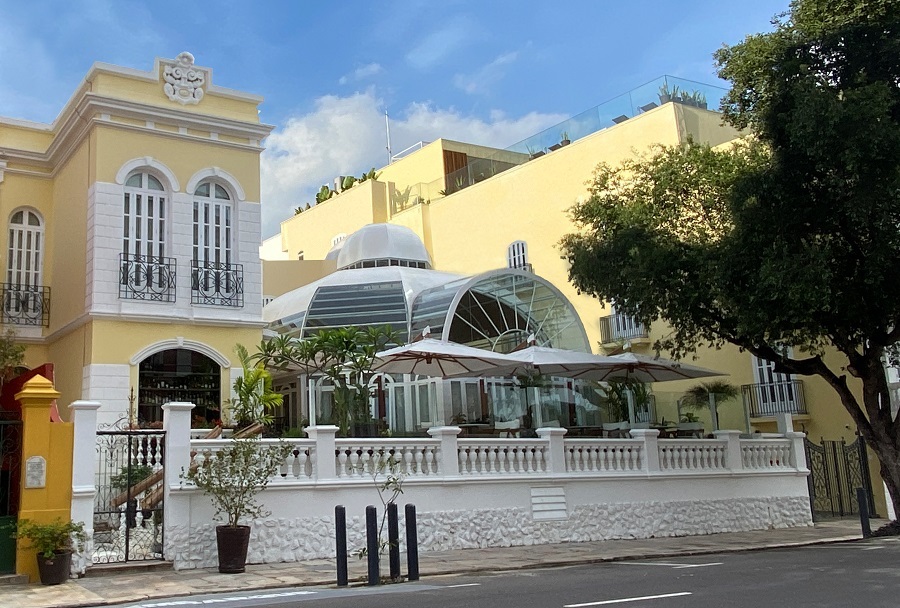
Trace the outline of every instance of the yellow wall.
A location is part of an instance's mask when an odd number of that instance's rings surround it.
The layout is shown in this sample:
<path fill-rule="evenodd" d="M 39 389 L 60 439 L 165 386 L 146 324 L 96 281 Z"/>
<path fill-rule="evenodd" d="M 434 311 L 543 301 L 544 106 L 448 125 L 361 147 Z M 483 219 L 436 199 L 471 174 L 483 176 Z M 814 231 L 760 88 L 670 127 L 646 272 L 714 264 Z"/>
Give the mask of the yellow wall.
<path fill-rule="evenodd" d="M 150 156 L 164 164 L 176 174 L 182 188 L 186 187 L 188 181 L 197 171 L 215 166 L 220 167 L 235 177 L 243 188 L 248 201 L 258 202 L 260 189 L 259 180 L 259 154 L 253 150 L 244 150 L 222 146 L 211 140 L 203 141 L 188 141 L 170 138 L 164 134 L 148 133 L 121 130 L 112 125 L 99 125 L 96 129 L 97 144 L 96 153 L 97 180 L 114 183 L 116 175 L 124 163 L 134 158 Z"/>
<path fill-rule="evenodd" d="M 46 151 L 53 139 L 53 133 L 48 128 L 44 129 L 14 125 L 0 120 L 0 148 L 11 148 L 36 152 L 42 152 Z"/>
<path fill-rule="evenodd" d="M 92 92 L 99 94 L 168 108 L 172 108 L 173 104 L 164 93 L 163 86 L 165 82 L 160 74 L 159 83 L 107 72 L 95 72 L 92 78 Z M 195 105 L 178 105 L 179 110 L 191 114 L 201 114 L 218 116 L 242 121 L 258 123 L 257 102 L 248 100 L 239 100 L 226 97 L 207 91 L 201 102 Z"/>
<path fill-rule="evenodd" d="M 16 395 L 23 407 L 22 473 L 20 483 L 20 499 L 19 520 L 27 519 L 39 523 L 49 523 L 58 518 L 65 522 L 71 519 L 72 479 L 73 426 L 69 423 L 51 423 L 49 419 L 50 403 L 59 396 L 48 379 L 38 376 L 27 382 L 22 392 Z M 29 542 L 19 538 L 16 560 L 17 573 L 28 575 L 31 582 L 39 580 L 34 549 L 25 549 Z M 46 482 L 43 488 L 26 488 L 26 472 L 27 460 L 32 457 L 42 457 L 46 465 Z"/>
<path fill-rule="evenodd" d="M 291 260 L 263 261 L 263 294 L 267 296 L 276 297 L 331 274 L 336 270 L 335 260 L 313 260 L 307 261 Z"/>
<path fill-rule="evenodd" d="M 69 415 L 68 405 L 75 401 L 83 398 L 83 371 L 85 366 L 90 364 L 91 340 L 90 324 L 84 324 L 56 339 L 44 349 L 47 353 L 43 360 L 38 361 L 36 365 L 51 361 L 54 365 L 54 383 L 56 388 L 61 394 L 58 407 L 60 415 L 66 420 Z"/>

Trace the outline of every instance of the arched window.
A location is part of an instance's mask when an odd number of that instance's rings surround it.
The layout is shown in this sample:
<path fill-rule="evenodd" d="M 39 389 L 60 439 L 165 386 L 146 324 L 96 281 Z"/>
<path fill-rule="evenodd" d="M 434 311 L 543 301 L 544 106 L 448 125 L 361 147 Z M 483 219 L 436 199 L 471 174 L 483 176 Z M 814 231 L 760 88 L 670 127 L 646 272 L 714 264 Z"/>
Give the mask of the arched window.
<path fill-rule="evenodd" d="M 3 290 L 3 321 L 7 323 L 30 325 L 47 325 L 49 321 L 49 309 L 45 305 L 45 299 L 49 297 L 48 288 L 44 288 L 42 282 L 42 264 L 44 244 L 44 227 L 42 217 L 35 210 L 21 209 L 14 212 L 9 220 L 6 285 Z"/>
<path fill-rule="evenodd" d="M 138 418 L 141 423 L 150 423 L 162 421 L 162 405 L 168 402 L 189 402 L 195 405 L 192 414 L 195 422 L 202 425 L 221 418 L 221 368 L 216 362 L 202 353 L 185 349 L 170 349 L 153 354 L 139 363 Z"/>
<path fill-rule="evenodd" d="M 218 183 L 209 180 L 199 183 L 193 194 L 193 256 L 192 303 L 226 306 L 243 306 L 243 288 L 241 266 L 233 262 L 233 236 L 234 232 L 232 198 L 228 190 Z"/>
<path fill-rule="evenodd" d="M 515 269 L 523 269 L 530 270 L 531 268 L 528 262 L 527 250 L 527 246 L 524 241 L 518 240 L 508 246 L 507 255 L 508 268 Z"/>
<path fill-rule="evenodd" d="M 121 261 L 120 294 L 121 298 L 166 302 L 173 302 L 175 298 L 175 260 L 166 257 L 168 253 L 166 238 L 168 209 L 166 189 L 158 178 L 148 172 L 139 171 L 130 175 L 125 182 L 123 214 L 123 243 Z"/>
<path fill-rule="evenodd" d="M 13 285 L 33 287 L 42 286 L 42 257 L 44 238 L 44 228 L 41 216 L 35 211 L 25 209 L 14 212 L 9 223 L 7 266 L 7 273 L 6 282 Z"/>
<path fill-rule="evenodd" d="M 167 253 L 166 244 L 166 220 L 167 214 L 165 189 L 159 179 L 147 172 L 133 173 L 125 182 L 124 213 L 123 253 L 156 258 L 165 257 Z"/>

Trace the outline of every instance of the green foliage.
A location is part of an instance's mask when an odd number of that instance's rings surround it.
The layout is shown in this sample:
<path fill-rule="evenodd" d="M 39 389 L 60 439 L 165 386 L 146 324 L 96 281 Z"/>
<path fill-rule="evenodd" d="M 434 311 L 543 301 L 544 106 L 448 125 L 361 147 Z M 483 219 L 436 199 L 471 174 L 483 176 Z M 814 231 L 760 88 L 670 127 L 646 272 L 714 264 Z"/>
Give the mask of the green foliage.
<path fill-rule="evenodd" d="M 11 328 L 7 328 L 0 336 L 0 389 L 7 380 L 12 379 L 15 375 L 17 369 L 23 365 L 26 348 L 25 345 L 16 343 L 17 333 Z"/>
<path fill-rule="evenodd" d="M 685 423 L 695 423 L 700 422 L 699 417 L 695 414 L 691 412 L 686 412 L 681 415 L 680 422 Z"/>
<path fill-rule="evenodd" d="M 133 486 L 153 474 L 154 470 L 152 466 L 146 465 L 134 464 L 130 466 L 123 466 L 118 474 L 111 476 L 109 480 L 110 487 L 121 491 Z"/>
<path fill-rule="evenodd" d="M 713 381 L 698 384 L 686 391 L 681 402 L 682 406 L 693 409 L 702 409 L 708 407 L 710 395 L 715 395 L 717 405 L 737 398 L 740 393 L 738 387 L 723 381 Z"/>
<path fill-rule="evenodd" d="M 631 380 L 613 379 L 600 386 L 605 402 L 604 407 L 611 422 L 620 421 L 629 421 L 629 410 L 628 403 L 630 394 L 635 411 L 644 411 L 649 407 L 650 399 L 650 392 L 646 384 Z"/>
<path fill-rule="evenodd" d="M 234 398 L 227 401 L 230 414 L 240 427 L 245 427 L 257 422 L 266 425 L 273 421 L 271 411 L 282 403 L 283 396 L 273 390 L 272 375 L 267 371 L 262 363 L 253 361 L 246 348 L 239 344 L 234 348 L 243 369 L 242 375 L 235 380 L 233 386 Z"/>
<path fill-rule="evenodd" d="M 87 538 L 82 522 L 64 521 L 58 518 L 51 523 L 39 523 L 32 520 L 25 519 L 18 522 L 12 537 L 26 539 L 30 543 L 26 548 L 35 549 L 42 557 L 52 558 L 55 552 L 74 551 L 82 551 Z"/>
<path fill-rule="evenodd" d="M 259 438 L 231 439 L 228 446 L 203 459 L 199 464 L 194 463 L 187 472 L 181 474 L 182 479 L 196 486 L 209 496 L 216 510 L 215 517 L 223 516 L 227 526 L 238 526 L 241 519 L 252 519 L 264 517 L 269 514 L 256 500 L 257 494 L 266 488 L 270 480 L 293 450 L 293 446 L 285 444 L 264 445 Z"/>
<path fill-rule="evenodd" d="M 900 248 L 900 18 L 896 0 L 794 0 L 790 12 L 775 19 L 773 32 L 753 35 L 716 53 L 720 76 L 733 83 L 722 104 L 727 123 L 749 132 L 744 144 L 719 151 L 693 144 L 657 149 L 651 156 L 614 168 L 600 166 L 592 184 L 590 199 L 571 210 L 579 232 L 566 236 L 561 245 L 571 265 L 570 276 L 577 289 L 617 303 L 617 308 L 645 323 L 662 318 L 673 331 L 655 345 L 681 358 L 701 345 L 732 343 L 774 363 L 776 372 L 821 376 L 836 392 L 865 439 L 880 457 L 883 477 L 900 507 L 900 424 L 892 417 L 882 358 L 889 347 L 900 340 L 900 281 L 896 280 Z M 854 394 L 846 375 L 857 378 L 863 389 Z M 843 356 L 824 360 L 825 351 L 836 351 Z M 788 357 L 782 345 L 791 345 L 796 356 Z"/>
<path fill-rule="evenodd" d="M 348 436 L 351 422 L 364 423 L 372 420 L 369 408 L 370 391 L 367 384 L 373 375 L 371 368 L 374 363 L 376 353 L 398 344 L 399 335 L 388 326 L 363 328 L 349 327 L 324 330 L 306 339 L 298 339 L 282 335 L 262 342 L 252 359 L 259 364 L 276 370 L 301 369 L 311 374 L 322 374 L 328 377 L 334 388 L 334 407 L 332 423 L 339 426 L 341 436 Z"/>

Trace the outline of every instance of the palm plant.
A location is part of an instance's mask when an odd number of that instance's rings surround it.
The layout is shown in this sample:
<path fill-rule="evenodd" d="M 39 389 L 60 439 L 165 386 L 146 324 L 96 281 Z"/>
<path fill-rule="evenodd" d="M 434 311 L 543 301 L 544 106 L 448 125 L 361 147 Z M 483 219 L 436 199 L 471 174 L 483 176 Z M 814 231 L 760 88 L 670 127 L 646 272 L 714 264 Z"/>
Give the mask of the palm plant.
<path fill-rule="evenodd" d="M 239 427 L 245 427 L 257 422 L 264 425 L 271 424 L 273 418 L 271 413 L 273 409 L 281 404 L 283 399 L 282 395 L 274 391 L 272 377 L 261 362 L 254 362 L 244 345 L 237 344 L 235 350 L 243 369 L 243 374 L 234 381 L 233 388 L 235 397 L 227 401 L 231 414 L 237 423 Z"/>
<path fill-rule="evenodd" d="M 723 381 L 711 381 L 698 384 L 686 391 L 681 401 L 681 406 L 693 410 L 698 410 L 711 406 L 710 394 L 714 396 L 712 403 L 714 404 L 716 417 L 718 418 L 718 405 L 731 400 L 737 398 L 740 393 L 738 387 Z"/>

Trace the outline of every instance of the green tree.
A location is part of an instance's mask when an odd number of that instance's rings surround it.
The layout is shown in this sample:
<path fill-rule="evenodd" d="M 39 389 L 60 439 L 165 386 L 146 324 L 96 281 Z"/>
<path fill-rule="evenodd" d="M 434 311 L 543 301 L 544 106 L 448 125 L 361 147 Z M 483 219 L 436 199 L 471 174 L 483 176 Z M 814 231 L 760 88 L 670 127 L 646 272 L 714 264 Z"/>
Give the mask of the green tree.
<path fill-rule="evenodd" d="M 306 370 L 310 374 L 320 374 L 326 376 L 334 387 L 333 423 L 339 426 L 341 436 L 348 436 L 351 422 L 362 423 L 371 422 L 372 418 L 369 408 L 370 390 L 368 384 L 373 375 L 371 369 L 377 352 L 398 344 L 398 335 L 389 326 L 364 328 L 348 327 L 323 330 L 304 340 L 283 335 L 262 342 L 253 358 L 266 366 L 277 370 L 294 369 Z"/>
<path fill-rule="evenodd" d="M 892 414 L 884 366 L 885 356 L 900 339 L 900 283 L 897 279 L 900 241 L 900 4 L 896 0 L 794 0 L 790 12 L 775 18 L 773 32 L 755 35 L 715 53 L 720 76 L 733 84 L 723 103 L 726 122 L 748 131 L 746 141 L 730 148 L 713 150 L 693 143 L 655 150 L 650 156 L 617 167 L 599 166 L 591 187 L 591 198 L 571 211 L 579 231 L 562 239 L 573 284 L 647 323 L 660 317 L 673 331 L 656 345 L 680 357 L 703 345 L 731 343 L 775 363 L 776 371 L 822 377 L 833 389 L 878 457 L 896 509 L 900 510 L 900 425 Z"/>

